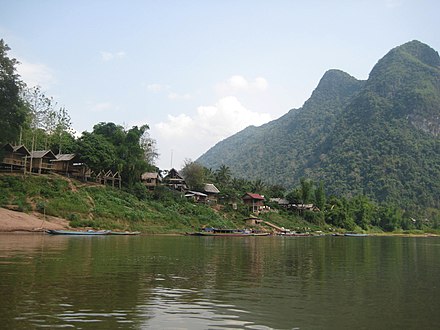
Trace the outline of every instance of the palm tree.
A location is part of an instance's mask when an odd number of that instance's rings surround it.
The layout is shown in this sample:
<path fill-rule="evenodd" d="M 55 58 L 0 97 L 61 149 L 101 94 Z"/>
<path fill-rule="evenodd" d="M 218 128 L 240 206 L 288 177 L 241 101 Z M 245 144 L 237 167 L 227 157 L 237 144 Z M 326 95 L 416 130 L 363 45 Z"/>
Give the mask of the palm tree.
<path fill-rule="evenodd" d="M 221 165 L 219 169 L 218 168 L 215 174 L 218 182 L 224 185 L 227 185 L 229 182 L 231 178 L 231 172 L 230 168 L 225 165 Z"/>

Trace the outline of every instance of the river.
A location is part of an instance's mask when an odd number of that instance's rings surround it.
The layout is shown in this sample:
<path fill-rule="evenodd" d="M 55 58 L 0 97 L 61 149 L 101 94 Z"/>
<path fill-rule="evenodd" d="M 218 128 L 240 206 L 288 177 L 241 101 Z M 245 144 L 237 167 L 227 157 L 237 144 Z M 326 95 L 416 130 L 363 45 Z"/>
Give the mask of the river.
<path fill-rule="evenodd" d="M 437 329 L 440 325 L 440 238 L 366 237 L 233 237 L 228 238 L 177 236 L 101 236 L 89 237 L 55 236 L 44 234 L 0 234 L 0 329 L 58 328 L 95 329 L 389 329 Z"/>

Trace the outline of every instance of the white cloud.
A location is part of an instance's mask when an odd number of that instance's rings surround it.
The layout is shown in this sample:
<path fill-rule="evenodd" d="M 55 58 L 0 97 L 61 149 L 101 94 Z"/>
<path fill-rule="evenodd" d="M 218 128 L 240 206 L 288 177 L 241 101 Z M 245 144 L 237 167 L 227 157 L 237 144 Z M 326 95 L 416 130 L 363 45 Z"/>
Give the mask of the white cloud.
<path fill-rule="evenodd" d="M 176 163 L 181 162 L 186 158 L 196 159 L 204 152 L 221 140 L 245 128 L 250 125 L 254 125 L 258 126 L 271 120 L 270 114 L 264 113 L 259 113 L 251 111 L 241 104 L 239 100 L 233 96 L 228 96 L 220 99 L 214 105 L 202 106 L 198 107 L 195 116 L 189 116 L 186 114 L 181 114 L 177 116 L 168 115 L 167 121 L 158 123 L 152 127 L 152 134 L 158 141 L 159 150 L 165 151 L 166 155 L 169 150 L 174 150 L 174 154 Z"/>
<path fill-rule="evenodd" d="M 127 54 L 123 51 L 115 52 L 114 53 L 106 51 L 101 51 L 100 53 L 103 61 L 110 61 L 116 59 L 124 58 L 126 55 Z"/>
<path fill-rule="evenodd" d="M 225 81 L 221 83 L 217 84 L 216 89 L 218 93 L 223 94 L 228 94 L 242 92 L 258 92 L 265 91 L 268 87 L 268 83 L 266 79 L 262 77 L 258 77 L 253 80 L 249 80 L 244 77 L 240 75 L 233 75 Z"/>
<path fill-rule="evenodd" d="M 268 87 L 268 83 L 266 79 L 262 77 L 257 77 L 254 82 L 254 87 L 258 90 L 263 91 L 267 89 Z"/>
<path fill-rule="evenodd" d="M 236 90 L 245 89 L 249 88 L 249 84 L 247 80 L 242 76 L 238 75 L 234 75 L 227 80 L 227 85 Z"/>
<path fill-rule="evenodd" d="M 20 64 L 17 67 L 18 72 L 24 82 L 30 87 L 37 86 L 41 86 L 45 89 L 49 88 L 52 85 L 56 82 L 56 80 L 50 68 L 44 64 L 38 63 L 31 63 L 26 61 L 20 60 Z"/>

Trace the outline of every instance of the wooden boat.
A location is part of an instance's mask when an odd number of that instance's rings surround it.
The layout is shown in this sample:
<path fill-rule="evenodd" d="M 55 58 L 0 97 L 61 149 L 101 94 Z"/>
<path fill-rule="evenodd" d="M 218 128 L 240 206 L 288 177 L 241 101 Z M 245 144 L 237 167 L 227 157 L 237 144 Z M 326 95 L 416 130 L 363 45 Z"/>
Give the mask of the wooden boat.
<path fill-rule="evenodd" d="M 307 232 L 303 233 L 295 232 L 288 232 L 286 233 L 281 233 L 277 234 L 278 236 L 289 237 L 304 237 L 313 236 L 312 234 Z"/>
<path fill-rule="evenodd" d="M 128 231 L 121 232 L 115 231 L 111 231 L 107 234 L 110 235 L 138 235 L 142 233 L 138 231 L 136 231 L 132 232 Z"/>
<path fill-rule="evenodd" d="M 257 232 L 248 230 L 234 229 L 222 229 L 212 228 L 208 228 L 199 232 L 187 233 L 187 235 L 196 236 L 204 236 L 227 237 L 238 237 L 261 236 L 267 236 L 271 234 L 267 232 Z"/>
<path fill-rule="evenodd" d="M 345 233 L 344 236 L 353 237 L 364 237 L 368 236 L 368 234 L 358 233 Z"/>
<path fill-rule="evenodd" d="M 91 236 L 100 235 L 109 235 L 110 233 L 110 231 L 106 230 L 96 231 L 92 230 L 84 231 L 80 231 L 60 230 L 52 230 L 50 229 L 46 231 L 48 234 L 57 235 L 87 235 Z"/>

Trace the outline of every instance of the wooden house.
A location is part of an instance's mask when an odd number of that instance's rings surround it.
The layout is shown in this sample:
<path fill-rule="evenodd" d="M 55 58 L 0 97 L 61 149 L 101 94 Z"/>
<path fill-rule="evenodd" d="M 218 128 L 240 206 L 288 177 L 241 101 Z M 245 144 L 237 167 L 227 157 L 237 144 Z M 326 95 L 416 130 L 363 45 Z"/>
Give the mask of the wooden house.
<path fill-rule="evenodd" d="M 29 172 L 33 172 L 41 174 L 42 173 L 46 173 L 51 171 L 53 167 L 51 161 L 57 158 L 51 150 L 43 150 L 41 151 L 34 151 L 30 152 L 30 155 L 25 158 L 26 166 Z"/>
<path fill-rule="evenodd" d="M 31 155 L 27 148 L 23 145 L 15 146 L 9 143 L 4 145 L 1 151 L 2 157 L 0 164 L 1 168 L 5 170 L 14 171 L 24 171 L 26 167 L 26 163 L 25 162 L 27 157 Z"/>
<path fill-rule="evenodd" d="M 208 200 L 207 199 L 208 195 L 200 192 L 192 191 L 188 191 L 185 195 L 186 198 L 194 200 L 195 202 L 204 203 Z"/>
<path fill-rule="evenodd" d="M 252 213 L 253 212 L 257 212 L 264 207 L 264 202 L 265 198 L 262 196 L 258 194 L 254 193 L 247 193 L 242 196 L 242 200 L 244 204 L 248 206 Z"/>
<path fill-rule="evenodd" d="M 152 190 L 156 187 L 161 184 L 162 180 L 162 178 L 160 174 L 156 172 L 146 172 L 141 175 L 141 181 L 148 189 Z"/>
<path fill-rule="evenodd" d="M 66 176 L 72 177 L 86 181 L 91 178 L 91 171 L 85 163 L 81 162 L 78 155 L 74 154 L 61 154 L 57 155 L 55 160 L 51 160 L 53 168 L 52 169 L 53 171 Z"/>
<path fill-rule="evenodd" d="M 168 171 L 167 175 L 163 178 L 163 184 L 175 190 L 182 191 L 188 190 L 188 188 L 184 179 L 178 172 L 178 171 L 173 168 L 172 169 Z"/>
<path fill-rule="evenodd" d="M 218 188 L 213 184 L 205 184 L 204 188 L 204 192 L 207 196 L 207 202 L 212 203 L 217 203 L 218 201 L 218 195 L 220 192 Z"/>

